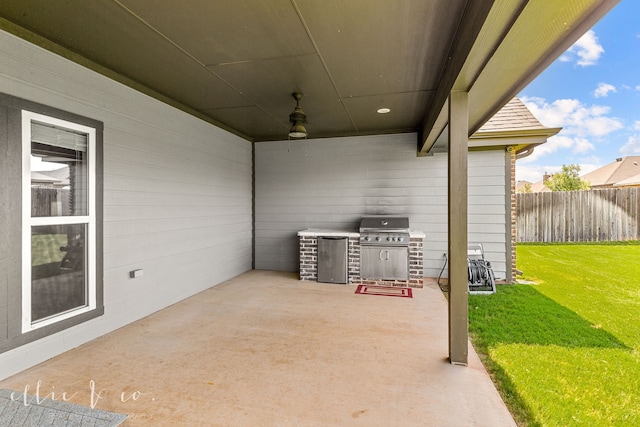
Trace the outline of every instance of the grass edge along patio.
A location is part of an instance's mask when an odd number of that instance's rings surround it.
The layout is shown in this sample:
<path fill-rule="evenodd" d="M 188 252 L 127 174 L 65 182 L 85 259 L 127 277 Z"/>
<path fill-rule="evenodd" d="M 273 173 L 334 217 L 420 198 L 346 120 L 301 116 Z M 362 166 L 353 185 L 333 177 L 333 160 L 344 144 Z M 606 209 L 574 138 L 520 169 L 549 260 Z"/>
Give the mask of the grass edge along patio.
<path fill-rule="evenodd" d="M 640 351 L 640 331 L 637 320 L 640 304 L 640 295 L 637 279 L 640 269 L 637 261 L 640 251 L 639 242 L 614 242 L 601 244 L 518 244 L 518 266 L 525 273 L 523 278 L 536 284 L 499 286 L 496 296 L 471 296 L 469 307 L 472 340 L 519 425 L 543 426 L 552 425 L 588 425 L 592 426 L 637 425 L 640 420 Z"/>

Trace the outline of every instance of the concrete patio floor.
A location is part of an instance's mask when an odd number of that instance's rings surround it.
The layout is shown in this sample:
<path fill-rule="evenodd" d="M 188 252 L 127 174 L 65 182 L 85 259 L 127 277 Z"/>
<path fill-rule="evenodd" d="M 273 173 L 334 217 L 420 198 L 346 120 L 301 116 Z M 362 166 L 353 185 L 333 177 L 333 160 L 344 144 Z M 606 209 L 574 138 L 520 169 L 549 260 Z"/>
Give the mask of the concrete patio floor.
<path fill-rule="evenodd" d="M 0 387 L 23 392 L 28 385 L 32 395 L 40 381 L 40 398 L 52 393 L 60 401 L 64 392 L 71 402 L 89 406 L 93 397 L 95 408 L 128 414 L 126 426 L 515 426 L 514 422 L 471 346 L 468 367 L 450 365 L 447 360 L 447 302 L 435 283 L 413 291 L 413 299 L 385 296 L 357 295 L 354 285 L 338 285 L 299 281 L 296 274 L 265 271 L 250 271 L 132 324 L 0 382 Z"/>

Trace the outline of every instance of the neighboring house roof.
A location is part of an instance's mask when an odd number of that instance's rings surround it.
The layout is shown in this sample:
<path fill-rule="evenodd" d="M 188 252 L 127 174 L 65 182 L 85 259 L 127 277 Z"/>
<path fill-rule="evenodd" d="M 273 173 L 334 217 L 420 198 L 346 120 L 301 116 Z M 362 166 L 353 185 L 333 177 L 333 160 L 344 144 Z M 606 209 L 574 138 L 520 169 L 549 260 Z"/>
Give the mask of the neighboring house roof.
<path fill-rule="evenodd" d="M 640 186 L 640 156 L 629 156 L 624 158 L 618 158 L 613 162 L 582 176 L 581 179 L 588 182 L 592 188 L 625 187 L 636 186 Z M 544 179 L 530 185 L 532 192 L 545 192 L 550 191 L 544 184 Z"/>
<path fill-rule="evenodd" d="M 68 165 L 66 166 L 61 168 L 54 170 L 31 172 L 31 181 L 39 183 L 48 183 L 57 185 L 61 186 L 65 186 L 69 185 L 69 177 L 70 173 Z"/>
<path fill-rule="evenodd" d="M 516 183 L 516 191 L 517 193 L 522 192 L 522 190 L 525 186 L 525 185 L 529 184 L 531 192 L 549 192 L 550 190 L 544 185 L 543 180 L 533 183 L 530 182 L 525 180 L 521 180 Z"/>
<path fill-rule="evenodd" d="M 551 190 L 545 185 L 543 180 L 541 180 L 531 185 L 531 192 L 537 193 L 538 192 L 550 192 Z"/>
<path fill-rule="evenodd" d="M 69 183 L 70 170 L 68 166 L 66 166 L 61 168 L 54 170 L 47 171 L 42 173 L 57 179 L 61 181 L 61 183 L 68 185 Z"/>
<path fill-rule="evenodd" d="M 615 161 L 580 177 L 584 180 L 589 182 L 592 188 L 617 186 L 621 183 L 626 181 L 640 174 L 640 156 L 627 156 L 629 157 L 619 158 Z M 628 182 L 626 185 L 631 185 Z"/>
<path fill-rule="evenodd" d="M 615 187 L 623 187 L 640 186 L 640 173 L 624 180 L 620 181 L 613 185 Z"/>
<path fill-rule="evenodd" d="M 60 180 L 47 175 L 43 172 L 31 172 L 31 182 L 44 183 L 58 183 L 61 181 Z"/>
<path fill-rule="evenodd" d="M 545 182 L 552 176 L 545 172 L 543 176 L 543 179 L 532 184 L 531 185 L 531 191 L 532 193 L 543 192 L 548 192 L 552 191 L 545 185 Z"/>

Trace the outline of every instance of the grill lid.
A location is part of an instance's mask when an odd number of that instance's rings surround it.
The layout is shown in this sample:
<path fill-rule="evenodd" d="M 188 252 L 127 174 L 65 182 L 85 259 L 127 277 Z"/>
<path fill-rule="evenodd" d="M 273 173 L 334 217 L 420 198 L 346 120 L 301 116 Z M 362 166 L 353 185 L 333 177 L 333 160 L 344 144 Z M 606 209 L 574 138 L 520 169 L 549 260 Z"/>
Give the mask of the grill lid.
<path fill-rule="evenodd" d="M 360 228 L 360 232 L 379 232 L 383 231 L 394 232 L 409 232 L 409 221 L 408 217 L 388 216 L 365 216 L 361 218 Z"/>

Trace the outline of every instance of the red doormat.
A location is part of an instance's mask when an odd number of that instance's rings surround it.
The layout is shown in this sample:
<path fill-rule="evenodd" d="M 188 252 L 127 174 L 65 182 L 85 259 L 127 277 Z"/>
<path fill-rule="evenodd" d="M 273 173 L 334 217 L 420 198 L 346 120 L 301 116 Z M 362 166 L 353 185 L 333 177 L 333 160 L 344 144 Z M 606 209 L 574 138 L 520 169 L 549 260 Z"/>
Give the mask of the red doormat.
<path fill-rule="evenodd" d="M 375 295 L 388 296 L 392 296 L 408 298 L 412 298 L 412 288 L 390 287 L 381 286 L 365 285 L 358 285 L 355 293 L 358 294 Z"/>

